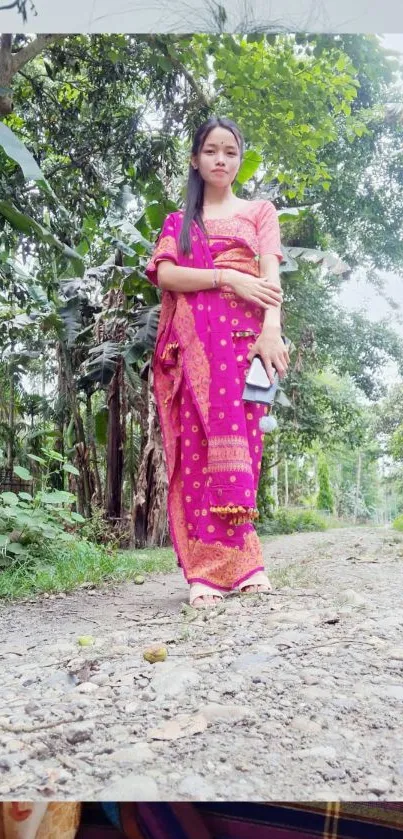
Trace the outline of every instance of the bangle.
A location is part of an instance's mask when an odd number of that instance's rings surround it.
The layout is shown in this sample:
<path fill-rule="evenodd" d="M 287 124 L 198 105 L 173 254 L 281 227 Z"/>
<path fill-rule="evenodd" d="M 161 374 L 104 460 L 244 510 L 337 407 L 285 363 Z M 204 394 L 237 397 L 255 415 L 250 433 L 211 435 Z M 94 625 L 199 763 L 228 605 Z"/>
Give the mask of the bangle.
<path fill-rule="evenodd" d="M 223 269 L 219 270 L 216 268 L 214 268 L 214 274 L 212 284 L 213 284 L 213 288 L 221 288 L 223 284 Z"/>

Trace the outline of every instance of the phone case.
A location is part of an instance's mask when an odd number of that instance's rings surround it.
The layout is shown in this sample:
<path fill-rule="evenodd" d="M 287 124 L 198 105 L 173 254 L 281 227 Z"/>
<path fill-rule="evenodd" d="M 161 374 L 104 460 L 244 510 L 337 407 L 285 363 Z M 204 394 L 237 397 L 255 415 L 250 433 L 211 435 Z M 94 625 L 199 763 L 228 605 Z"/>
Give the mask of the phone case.
<path fill-rule="evenodd" d="M 276 371 L 274 373 L 274 383 L 271 384 L 263 363 L 259 356 L 255 356 L 252 362 L 250 369 L 246 378 L 244 391 L 242 397 L 244 401 L 254 402 L 271 405 L 274 403 L 275 397 L 279 384 L 279 377 Z"/>

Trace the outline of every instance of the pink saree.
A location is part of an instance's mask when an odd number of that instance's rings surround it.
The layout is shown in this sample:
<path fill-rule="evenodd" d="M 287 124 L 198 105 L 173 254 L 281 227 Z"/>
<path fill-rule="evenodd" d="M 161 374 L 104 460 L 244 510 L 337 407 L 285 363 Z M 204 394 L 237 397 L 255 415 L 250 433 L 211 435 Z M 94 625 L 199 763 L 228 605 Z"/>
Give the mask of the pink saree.
<path fill-rule="evenodd" d="M 264 567 L 261 545 L 253 524 L 258 515 L 256 501 L 264 436 L 259 429 L 259 420 L 267 409 L 262 406 L 241 401 L 244 381 L 249 366 L 246 357 L 262 326 L 263 310 L 237 297 L 229 287 L 188 293 L 163 292 L 161 313 L 153 362 L 154 388 L 161 425 L 168 475 L 168 512 L 171 536 L 179 562 L 189 583 L 201 582 L 220 590 L 232 590 Z M 253 231 L 254 220 L 238 214 L 230 219 L 207 221 L 208 239 L 195 222 L 191 229 L 192 250 L 189 257 L 180 252 L 179 239 L 183 214 L 178 211 L 167 216 L 155 250 L 146 270 L 149 280 L 157 285 L 157 263 L 166 258 L 178 265 L 198 268 L 233 267 L 258 276 L 259 238 Z M 264 252 L 274 252 L 282 259 L 277 223 L 273 224 L 274 206 L 265 201 L 250 203 L 270 219 L 270 236 Z"/>

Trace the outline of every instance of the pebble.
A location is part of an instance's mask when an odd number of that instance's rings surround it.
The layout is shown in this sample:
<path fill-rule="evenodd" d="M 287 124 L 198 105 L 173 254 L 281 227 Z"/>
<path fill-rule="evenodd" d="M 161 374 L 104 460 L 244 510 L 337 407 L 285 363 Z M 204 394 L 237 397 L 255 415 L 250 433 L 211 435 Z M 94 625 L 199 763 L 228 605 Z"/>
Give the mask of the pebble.
<path fill-rule="evenodd" d="M 104 801 L 161 801 L 161 796 L 156 782 L 152 777 L 144 775 L 138 775 L 134 773 L 120 778 L 108 786 L 102 789 L 97 800 Z"/>
<path fill-rule="evenodd" d="M 196 800 L 216 800 L 215 788 L 210 784 L 201 775 L 195 774 L 190 774 L 181 780 L 178 786 L 178 791 L 180 795 L 186 796 L 187 799 Z"/>
<path fill-rule="evenodd" d="M 249 719 L 249 720 L 258 718 L 254 710 L 248 706 L 228 705 L 216 704 L 210 703 L 210 704 L 200 706 L 199 711 L 211 724 L 222 720 L 236 724 L 242 720 Z"/>
<path fill-rule="evenodd" d="M 86 721 L 88 722 L 77 723 L 69 728 L 66 733 L 66 738 L 69 743 L 73 745 L 76 745 L 92 738 L 95 730 L 95 724 L 90 721 Z"/>
<path fill-rule="evenodd" d="M 320 724 L 314 721 L 300 716 L 298 716 L 291 720 L 290 727 L 293 729 L 298 731 L 302 733 L 311 734 L 316 734 L 321 732 L 322 728 Z"/>
<path fill-rule="evenodd" d="M 154 760 L 155 754 L 146 742 L 138 742 L 138 743 L 127 746 L 113 752 L 110 756 L 110 760 L 116 763 L 124 763 L 137 764 L 144 763 Z"/>
<path fill-rule="evenodd" d="M 375 776 L 371 776 L 366 779 L 366 785 L 369 791 L 373 793 L 378 796 L 385 795 L 389 791 L 390 787 L 390 781 L 385 778 Z"/>

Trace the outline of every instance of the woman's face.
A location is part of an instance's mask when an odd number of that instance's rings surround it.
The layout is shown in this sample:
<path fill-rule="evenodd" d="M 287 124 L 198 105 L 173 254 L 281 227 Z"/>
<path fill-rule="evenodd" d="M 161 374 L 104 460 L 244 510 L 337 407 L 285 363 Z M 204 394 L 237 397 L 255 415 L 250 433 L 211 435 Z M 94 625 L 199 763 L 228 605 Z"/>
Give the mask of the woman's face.
<path fill-rule="evenodd" d="M 232 132 L 227 129 L 220 127 L 213 128 L 205 139 L 202 147 L 197 156 L 192 156 L 192 164 L 199 169 L 201 176 L 206 183 L 212 186 L 219 187 L 226 187 L 232 184 L 237 174 L 241 163 L 240 150 L 236 139 Z"/>

